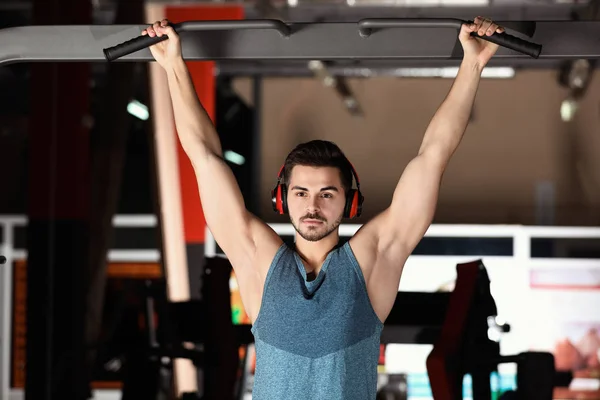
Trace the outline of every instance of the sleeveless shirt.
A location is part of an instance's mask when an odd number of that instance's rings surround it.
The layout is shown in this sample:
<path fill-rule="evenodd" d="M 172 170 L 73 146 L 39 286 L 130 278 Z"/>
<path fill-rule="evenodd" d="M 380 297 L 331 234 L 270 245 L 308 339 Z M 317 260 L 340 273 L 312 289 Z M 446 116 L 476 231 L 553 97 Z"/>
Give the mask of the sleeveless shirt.
<path fill-rule="evenodd" d="M 261 307 L 252 329 L 255 338 L 256 364 L 252 400 L 259 400 L 375 400 L 377 388 L 377 367 L 380 350 L 380 338 L 383 327 L 370 302 L 363 274 L 348 242 L 329 252 L 316 279 L 309 281 L 299 254 L 284 243 L 277 252 L 268 271 L 264 286 Z"/>

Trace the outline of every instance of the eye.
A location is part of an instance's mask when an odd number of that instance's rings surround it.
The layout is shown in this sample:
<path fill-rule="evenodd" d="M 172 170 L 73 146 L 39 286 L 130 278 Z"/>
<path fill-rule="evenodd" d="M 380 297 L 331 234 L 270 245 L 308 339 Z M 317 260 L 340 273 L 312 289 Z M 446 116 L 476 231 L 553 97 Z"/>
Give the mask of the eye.
<path fill-rule="evenodd" d="M 297 191 L 296 196 L 301 197 L 303 197 L 305 194 L 305 192 L 298 192 Z"/>
<path fill-rule="evenodd" d="M 333 197 L 332 194 L 328 193 L 324 193 L 322 196 L 322 197 L 327 198 L 331 198 Z"/>

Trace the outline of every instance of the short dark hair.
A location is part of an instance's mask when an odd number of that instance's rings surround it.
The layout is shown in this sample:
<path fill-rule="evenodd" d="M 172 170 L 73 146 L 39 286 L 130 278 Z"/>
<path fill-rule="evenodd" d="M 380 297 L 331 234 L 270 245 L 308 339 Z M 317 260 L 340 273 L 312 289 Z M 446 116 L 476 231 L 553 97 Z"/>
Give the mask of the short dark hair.
<path fill-rule="evenodd" d="M 352 188 L 352 172 L 350 163 L 340 148 L 332 142 L 323 140 L 314 140 L 298 145 L 290 152 L 286 158 L 284 166 L 284 182 L 289 186 L 289 181 L 293 167 L 297 165 L 319 167 L 334 167 L 339 169 L 342 185 L 345 192 Z"/>

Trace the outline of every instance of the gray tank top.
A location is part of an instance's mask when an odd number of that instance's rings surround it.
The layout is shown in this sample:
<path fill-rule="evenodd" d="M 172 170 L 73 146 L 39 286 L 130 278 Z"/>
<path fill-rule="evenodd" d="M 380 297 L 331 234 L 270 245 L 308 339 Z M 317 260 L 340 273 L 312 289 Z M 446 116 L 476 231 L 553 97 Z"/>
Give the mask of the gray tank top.
<path fill-rule="evenodd" d="M 284 243 L 278 251 L 270 267 L 265 282 L 260 312 L 252 328 L 255 339 L 256 357 L 256 368 L 252 399 L 257 400 L 354 400 L 375 400 L 377 387 L 377 366 L 380 350 L 380 338 L 383 325 L 375 313 L 369 299 L 363 274 L 348 242 L 329 253 L 316 279 L 308 282 L 306 272 L 299 255 Z"/>

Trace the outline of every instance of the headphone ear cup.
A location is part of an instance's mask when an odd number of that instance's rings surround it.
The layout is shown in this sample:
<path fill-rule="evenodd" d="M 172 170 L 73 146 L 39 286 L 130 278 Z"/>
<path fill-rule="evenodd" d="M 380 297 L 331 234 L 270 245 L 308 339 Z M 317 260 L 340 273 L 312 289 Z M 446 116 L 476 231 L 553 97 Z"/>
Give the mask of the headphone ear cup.
<path fill-rule="evenodd" d="M 362 206 L 364 201 L 364 197 L 360 191 L 361 190 L 357 190 L 356 195 L 357 200 L 356 201 L 356 206 L 355 213 L 354 217 L 359 217 L 362 213 Z"/>
<path fill-rule="evenodd" d="M 281 202 L 281 214 L 288 214 L 287 197 L 287 185 L 285 184 L 280 184 L 279 186 Z"/>
<path fill-rule="evenodd" d="M 272 191 L 272 207 L 275 212 L 279 214 L 283 214 L 284 212 L 284 208 L 282 196 L 282 186 L 281 184 L 277 184 L 275 188 Z"/>
<path fill-rule="evenodd" d="M 349 218 L 355 218 L 360 216 L 362 212 L 362 205 L 364 198 L 359 190 L 351 189 L 348 193 L 344 214 L 344 217 Z"/>
<path fill-rule="evenodd" d="M 353 205 L 355 202 L 357 193 L 355 189 L 351 189 L 347 192 L 346 201 L 344 212 L 344 217 L 347 218 L 353 218 Z"/>

